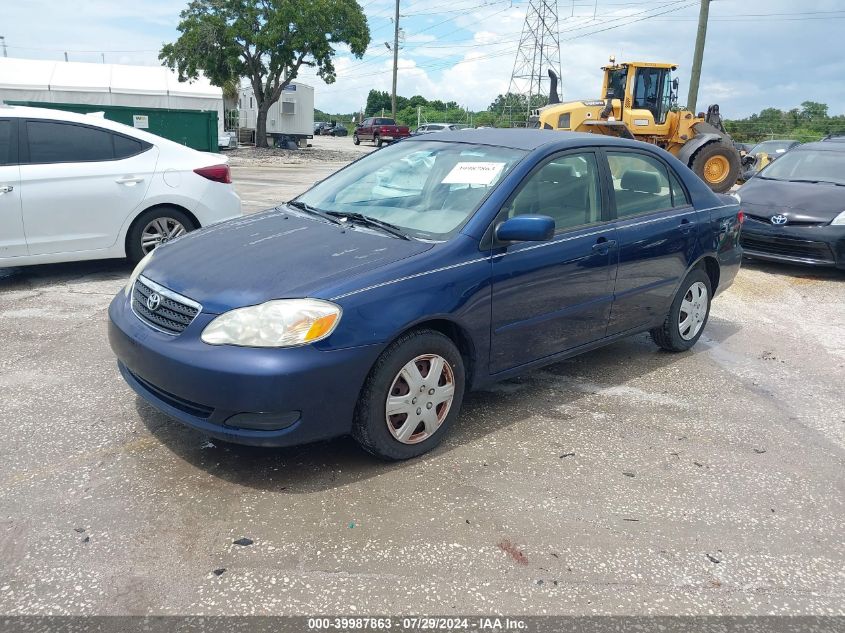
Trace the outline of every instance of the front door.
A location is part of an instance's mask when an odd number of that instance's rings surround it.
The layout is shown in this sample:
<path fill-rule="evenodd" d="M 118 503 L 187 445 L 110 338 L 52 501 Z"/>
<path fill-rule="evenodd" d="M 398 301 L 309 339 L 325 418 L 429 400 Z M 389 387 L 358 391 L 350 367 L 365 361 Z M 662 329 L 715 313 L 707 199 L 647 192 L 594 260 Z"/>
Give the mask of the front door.
<path fill-rule="evenodd" d="M 519 214 L 549 215 L 555 220 L 556 234 L 551 242 L 494 244 L 492 251 L 492 309 L 490 370 L 493 374 L 589 343 L 604 336 L 611 308 L 615 273 L 616 239 L 615 227 L 607 219 L 600 164 L 597 154 L 591 151 L 576 151 L 558 155 L 544 162 L 528 176 L 505 206 L 497 222 Z"/>
<path fill-rule="evenodd" d="M 656 157 L 635 151 L 608 150 L 607 158 L 612 179 L 615 206 L 619 259 L 615 288 L 615 297 L 607 334 L 611 335 L 659 322 L 669 308 L 677 285 L 685 274 L 694 254 L 699 228 L 696 212 L 678 178 L 670 168 Z"/>
<path fill-rule="evenodd" d="M 16 119 L 0 119 L 0 259 L 13 256 L 27 255 L 27 246 L 25 238 L 21 206 L 19 167 L 17 166 L 16 151 L 17 146 Z"/>
<path fill-rule="evenodd" d="M 127 218 L 143 201 L 155 171 L 158 150 L 150 144 L 97 127 L 66 122 L 43 120 L 27 120 L 21 139 L 26 139 L 26 151 L 21 158 L 21 194 L 23 202 L 23 215 L 29 251 L 32 255 L 105 249 L 113 246 Z"/>

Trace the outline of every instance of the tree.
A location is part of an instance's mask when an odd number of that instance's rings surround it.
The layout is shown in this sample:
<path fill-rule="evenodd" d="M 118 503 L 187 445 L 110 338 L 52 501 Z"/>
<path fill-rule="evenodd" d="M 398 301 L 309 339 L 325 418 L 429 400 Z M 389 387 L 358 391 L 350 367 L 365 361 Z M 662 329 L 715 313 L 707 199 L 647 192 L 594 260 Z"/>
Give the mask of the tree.
<path fill-rule="evenodd" d="M 826 119 L 828 116 L 828 106 L 827 104 L 810 101 L 806 101 L 801 104 L 801 113 L 804 118 L 810 121 L 816 121 Z"/>
<path fill-rule="evenodd" d="M 334 56 L 338 45 L 347 45 L 354 56 L 361 58 L 370 42 L 370 33 L 365 15 L 356 0 L 192 0 L 180 14 L 178 29 L 181 34 L 175 42 L 163 46 L 158 58 L 167 66 L 177 71 L 181 82 L 197 78 L 200 71 L 216 86 L 223 86 L 234 79 L 246 77 L 252 87 L 257 104 L 256 145 L 266 148 L 266 120 L 269 109 L 280 97 L 285 87 L 295 79 L 303 66 L 316 68 L 317 75 L 327 83 L 335 81 Z"/>
<path fill-rule="evenodd" d="M 388 92 L 371 89 L 368 94 L 367 101 L 365 107 L 365 116 L 370 116 L 381 115 L 383 110 L 390 110 L 392 106 L 391 96 Z"/>

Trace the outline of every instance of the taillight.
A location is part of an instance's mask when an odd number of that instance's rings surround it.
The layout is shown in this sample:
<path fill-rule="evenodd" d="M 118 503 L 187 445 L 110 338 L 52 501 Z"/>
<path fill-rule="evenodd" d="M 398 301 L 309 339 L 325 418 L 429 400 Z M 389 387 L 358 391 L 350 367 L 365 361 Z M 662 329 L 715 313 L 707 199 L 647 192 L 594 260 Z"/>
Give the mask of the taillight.
<path fill-rule="evenodd" d="M 220 164 L 211 166 L 198 168 L 194 170 L 195 173 L 203 177 L 213 181 L 228 184 L 232 183 L 230 169 L 228 164 Z"/>
<path fill-rule="evenodd" d="M 745 217 L 744 211 L 740 210 L 737 215 L 737 222 L 741 225 L 744 223 Z"/>

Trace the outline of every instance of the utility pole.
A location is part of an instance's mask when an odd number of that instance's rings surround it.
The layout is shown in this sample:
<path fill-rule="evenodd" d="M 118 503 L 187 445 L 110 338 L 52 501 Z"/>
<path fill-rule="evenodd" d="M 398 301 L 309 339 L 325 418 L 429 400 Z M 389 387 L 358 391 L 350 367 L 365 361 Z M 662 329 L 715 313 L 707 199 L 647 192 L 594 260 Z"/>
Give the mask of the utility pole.
<path fill-rule="evenodd" d="M 2 41 L 3 55 L 3 57 L 7 57 L 7 47 L 5 39 L 5 36 L 0 36 L 0 41 Z"/>
<path fill-rule="evenodd" d="M 396 108 L 397 79 L 398 61 L 399 37 L 399 14 L 400 0 L 396 0 L 395 5 L 394 28 L 393 57 L 392 95 L 392 116 L 395 121 L 396 118 Z"/>
<path fill-rule="evenodd" d="M 686 108 L 695 114 L 698 91 L 700 79 L 708 22 L 710 0 L 701 0 L 698 28 L 691 72 L 688 96 Z"/>

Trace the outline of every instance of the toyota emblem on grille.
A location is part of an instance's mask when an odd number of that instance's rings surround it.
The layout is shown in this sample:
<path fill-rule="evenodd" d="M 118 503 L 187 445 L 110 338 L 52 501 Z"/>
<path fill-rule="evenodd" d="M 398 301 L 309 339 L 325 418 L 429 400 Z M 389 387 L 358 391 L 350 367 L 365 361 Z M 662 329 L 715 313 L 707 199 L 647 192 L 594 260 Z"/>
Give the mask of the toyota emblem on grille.
<path fill-rule="evenodd" d="M 146 306 L 149 310 L 153 312 L 157 310 L 161 303 L 161 296 L 157 293 L 153 292 L 147 297 L 146 302 Z"/>
<path fill-rule="evenodd" d="M 770 218 L 772 224 L 777 225 L 783 225 L 787 223 L 788 219 L 785 215 L 779 214 Z"/>

